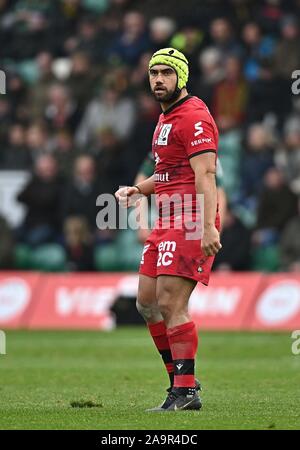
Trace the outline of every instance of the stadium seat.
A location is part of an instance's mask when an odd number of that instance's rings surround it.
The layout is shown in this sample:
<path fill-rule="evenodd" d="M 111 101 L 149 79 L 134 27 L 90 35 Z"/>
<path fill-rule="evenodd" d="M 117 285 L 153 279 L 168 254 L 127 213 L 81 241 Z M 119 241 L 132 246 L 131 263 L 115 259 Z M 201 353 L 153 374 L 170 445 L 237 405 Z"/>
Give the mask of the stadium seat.
<path fill-rule="evenodd" d="M 55 244 L 46 244 L 42 245 L 31 251 L 31 262 L 32 268 L 38 270 L 55 272 L 58 271 L 64 271 L 65 269 L 66 259 L 65 252 L 62 246 Z"/>
<path fill-rule="evenodd" d="M 96 269 L 100 271 L 137 271 L 139 266 L 143 245 L 138 242 L 136 232 L 133 230 L 127 229 L 129 230 L 121 230 L 118 234 L 117 238 L 115 242 L 101 247 L 96 247 L 94 255 Z"/>
<path fill-rule="evenodd" d="M 31 60 L 28 59 L 23 61 L 18 64 L 18 71 L 21 76 L 26 82 L 30 84 L 34 84 L 38 79 L 39 74 L 38 72 L 38 68 L 36 63 L 33 59 Z"/>
<path fill-rule="evenodd" d="M 15 256 L 15 265 L 17 269 L 47 271 L 51 272 L 64 271 L 66 270 L 66 259 L 65 252 L 62 246 L 55 244 L 46 244 L 33 248 L 23 244 L 16 245 Z"/>
<path fill-rule="evenodd" d="M 85 8 L 92 12 L 97 13 L 101 13 L 105 11 L 108 7 L 109 3 L 108 0 L 83 0 L 83 4 Z"/>
<path fill-rule="evenodd" d="M 271 272 L 275 272 L 279 271 L 280 265 L 280 260 L 279 249 L 277 245 L 270 245 L 265 247 L 260 247 L 256 249 L 252 252 L 252 269 L 256 271 Z"/>
<path fill-rule="evenodd" d="M 28 270 L 31 269 L 31 251 L 30 247 L 24 244 L 18 244 L 20 245 L 16 245 L 15 250 L 14 259 L 15 267 L 18 269 Z"/>
<path fill-rule="evenodd" d="M 122 255 L 121 259 L 122 263 L 123 270 L 128 271 L 137 271 L 139 267 L 143 245 L 138 242 L 137 238 L 137 234 L 135 230 L 128 229 L 126 230 L 122 230 L 119 234 L 117 239 L 117 243 L 119 250 L 119 255 Z"/>
<path fill-rule="evenodd" d="M 229 198 L 229 199 L 233 198 L 239 187 L 240 181 L 240 176 L 239 172 L 240 168 L 241 148 L 241 134 L 238 130 L 233 130 L 227 132 L 220 136 L 219 149 L 220 159 L 224 173 L 230 173 L 230 177 L 224 177 L 223 181 L 225 190 Z"/>
<path fill-rule="evenodd" d="M 132 245 L 134 245 L 138 244 L 137 239 L 136 231 L 129 229 L 125 229 L 127 230 L 122 230 L 118 233 L 116 241 L 119 248 L 127 249 L 131 249 Z"/>
<path fill-rule="evenodd" d="M 103 246 L 96 246 L 94 253 L 94 259 L 96 270 L 101 271 L 116 271 L 121 270 L 121 265 L 119 255 L 119 250 L 115 242 L 111 244 L 107 244 Z"/>

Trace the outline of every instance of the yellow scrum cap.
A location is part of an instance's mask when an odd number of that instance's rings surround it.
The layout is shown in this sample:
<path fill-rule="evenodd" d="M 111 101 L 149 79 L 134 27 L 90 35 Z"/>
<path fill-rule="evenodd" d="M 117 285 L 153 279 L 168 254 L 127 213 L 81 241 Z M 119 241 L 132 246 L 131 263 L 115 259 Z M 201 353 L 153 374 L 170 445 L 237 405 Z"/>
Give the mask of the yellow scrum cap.
<path fill-rule="evenodd" d="M 163 48 L 154 53 L 151 58 L 149 64 L 149 70 L 153 66 L 157 64 L 162 64 L 167 65 L 171 67 L 176 71 L 178 80 L 177 83 L 177 88 L 181 89 L 186 86 L 188 80 L 189 72 L 188 65 L 188 61 L 184 54 L 173 48 Z"/>

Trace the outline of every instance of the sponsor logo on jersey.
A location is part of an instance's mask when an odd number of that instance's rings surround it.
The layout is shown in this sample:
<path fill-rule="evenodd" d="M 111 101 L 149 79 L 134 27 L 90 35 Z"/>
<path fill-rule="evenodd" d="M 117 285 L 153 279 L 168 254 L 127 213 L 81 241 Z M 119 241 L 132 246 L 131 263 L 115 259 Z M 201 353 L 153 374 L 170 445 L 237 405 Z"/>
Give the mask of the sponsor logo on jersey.
<path fill-rule="evenodd" d="M 208 143 L 212 143 L 212 138 L 201 138 L 203 139 L 199 139 L 197 140 L 191 141 L 191 146 L 195 146 Z"/>
<path fill-rule="evenodd" d="M 172 126 L 172 124 L 164 124 L 161 129 L 157 140 L 157 145 L 159 145 L 166 146 L 168 143 L 168 139 Z"/>
<path fill-rule="evenodd" d="M 197 130 L 194 134 L 195 137 L 199 136 L 198 135 L 203 133 L 203 131 L 204 131 L 202 126 L 200 125 L 202 125 L 202 121 L 200 121 L 194 124 L 195 130 Z"/>
<path fill-rule="evenodd" d="M 170 181 L 169 177 L 169 173 L 167 172 L 163 173 L 155 173 L 154 180 L 156 182 L 168 182 Z"/>

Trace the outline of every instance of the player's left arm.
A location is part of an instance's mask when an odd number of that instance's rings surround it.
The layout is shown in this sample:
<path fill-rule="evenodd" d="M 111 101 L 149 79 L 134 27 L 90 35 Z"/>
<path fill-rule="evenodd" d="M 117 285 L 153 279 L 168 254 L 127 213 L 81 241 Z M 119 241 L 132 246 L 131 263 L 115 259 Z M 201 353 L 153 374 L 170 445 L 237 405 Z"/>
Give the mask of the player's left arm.
<path fill-rule="evenodd" d="M 195 181 L 196 193 L 204 195 L 204 213 L 203 236 L 201 242 L 201 246 L 203 251 L 206 256 L 213 256 L 217 254 L 221 247 L 220 239 L 220 235 L 215 225 L 217 206 L 216 168 L 216 157 L 214 152 L 206 151 L 190 158 L 190 163 L 195 175 Z"/>
<path fill-rule="evenodd" d="M 208 110 L 192 110 L 190 114 L 183 118 L 181 125 L 183 143 L 191 166 L 195 174 L 195 186 L 197 194 L 202 194 L 204 197 L 204 213 L 203 236 L 201 240 L 201 245 L 203 252 L 206 256 L 213 256 L 221 249 L 220 236 L 215 224 L 217 209 L 216 165 L 216 159 L 218 140 L 218 133 L 214 122 Z"/>
<path fill-rule="evenodd" d="M 220 159 L 218 158 L 217 157 L 216 170 L 216 177 L 217 195 L 218 199 L 220 222 L 220 232 L 222 232 L 222 228 L 225 218 L 227 211 L 227 199 L 226 192 L 224 188 L 223 177 L 223 170 Z"/>

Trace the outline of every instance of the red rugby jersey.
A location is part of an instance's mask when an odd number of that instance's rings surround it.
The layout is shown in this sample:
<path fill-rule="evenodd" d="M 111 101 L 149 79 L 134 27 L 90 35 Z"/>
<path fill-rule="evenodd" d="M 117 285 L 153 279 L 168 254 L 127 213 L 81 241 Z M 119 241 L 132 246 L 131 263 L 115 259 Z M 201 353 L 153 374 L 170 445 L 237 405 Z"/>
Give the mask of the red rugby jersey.
<path fill-rule="evenodd" d="M 159 116 L 159 120 L 153 135 L 152 147 L 152 151 L 155 161 L 155 192 L 158 198 L 162 194 L 190 194 L 195 195 L 195 176 L 189 161 L 194 156 L 206 152 L 215 152 L 217 160 L 218 134 L 217 127 L 205 103 L 197 97 L 193 96 L 187 95 Z M 164 215 L 164 209 L 159 204 L 159 209 L 160 215 Z"/>

